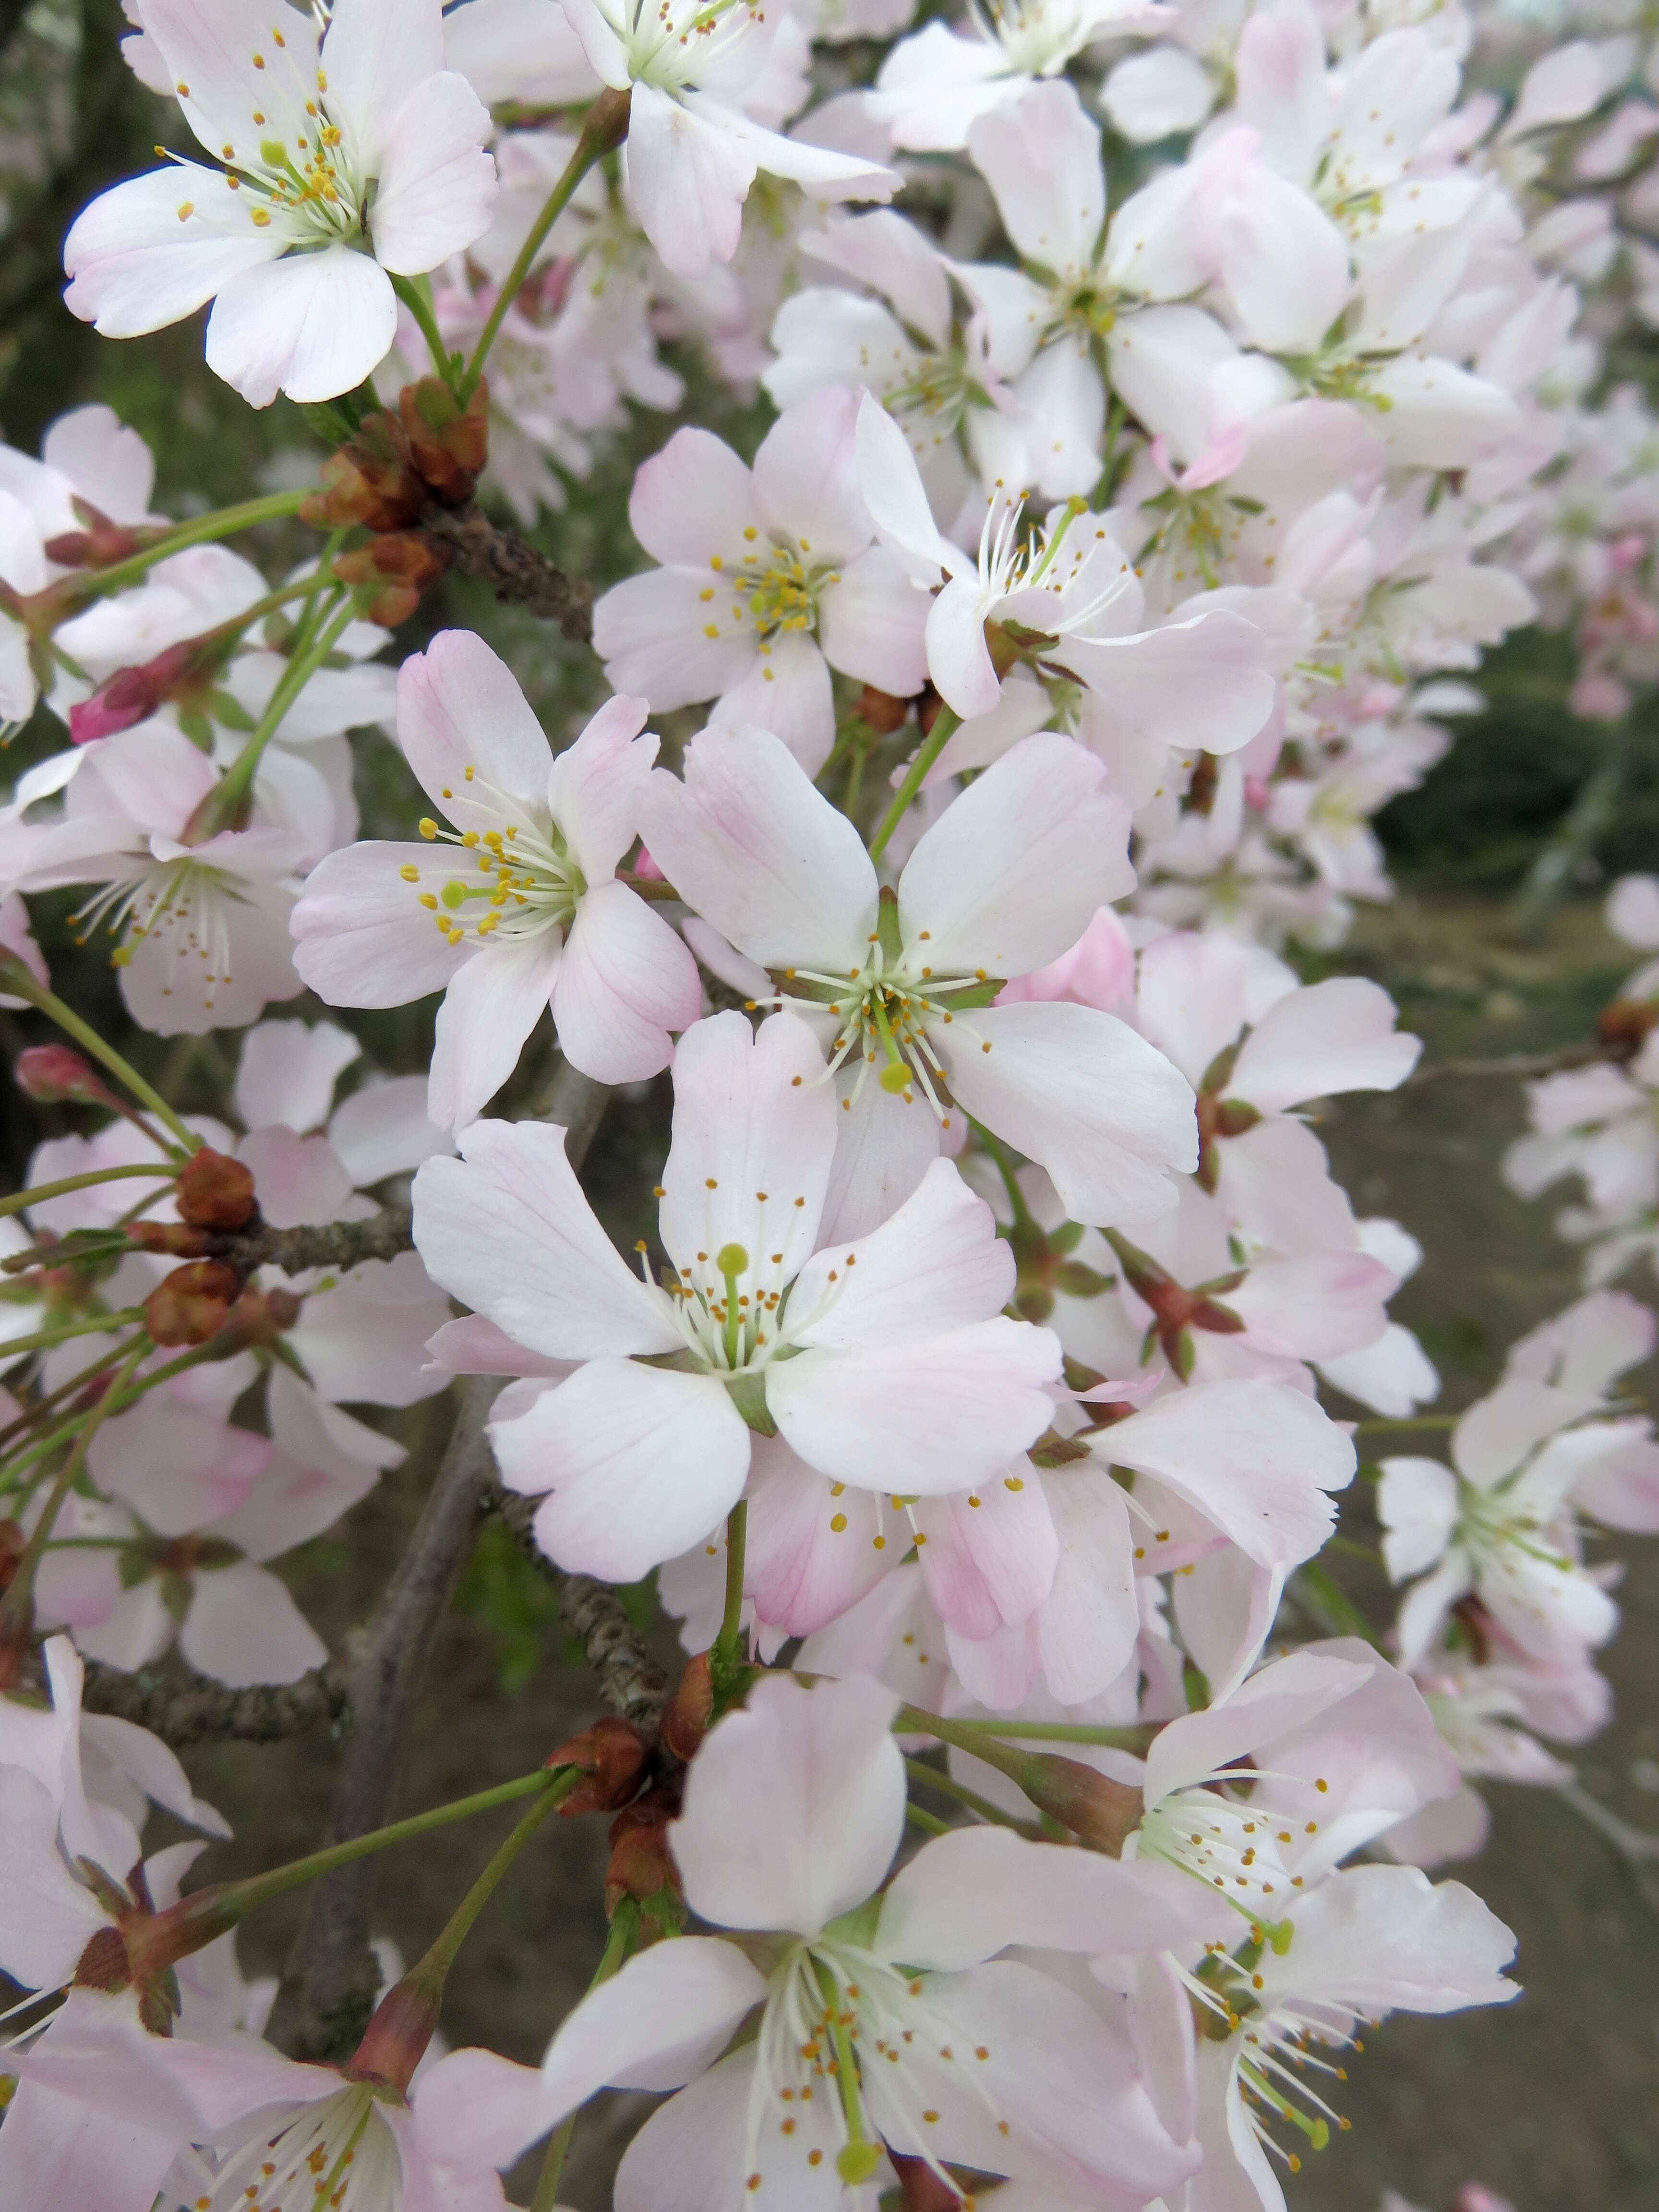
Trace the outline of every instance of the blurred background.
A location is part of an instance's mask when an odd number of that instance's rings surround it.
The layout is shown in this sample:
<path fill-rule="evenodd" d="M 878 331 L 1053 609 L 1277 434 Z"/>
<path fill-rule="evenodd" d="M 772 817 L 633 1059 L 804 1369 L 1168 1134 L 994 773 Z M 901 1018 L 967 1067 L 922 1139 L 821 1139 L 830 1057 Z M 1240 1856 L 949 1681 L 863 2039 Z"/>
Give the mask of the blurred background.
<path fill-rule="evenodd" d="M 1617 1721 L 1581 1760 L 1582 1810 L 1552 1794 L 1491 1785 L 1493 1835 L 1469 1877 L 1519 1936 L 1524 1996 L 1507 2014 L 1392 2023 L 1349 2070 L 1346 2133 L 1288 2185 L 1294 2212 L 1376 2207 L 1386 2185 L 1434 2212 L 1476 2178 L 1527 2212 L 1645 2212 L 1659 2197 L 1659 1553 L 1626 1539 L 1623 1632 L 1603 1659 L 1618 1695 Z M 1498 652 L 1480 677 L 1488 711 L 1460 722 L 1451 756 L 1380 818 L 1398 897 L 1363 913 L 1347 946 L 1302 962 L 1307 975 L 1360 970 L 1386 985 L 1433 1060 L 1543 1049 L 1580 1038 L 1634 961 L 1601 927 L 1600 895 L 1613 875 L 1659 866 L 1659 734 L 1651 702 L 1613 732 L 1570 717 L 1565 643 L 1534 634 Z M 255 415 L 204 369 L 198 323 L 122 345 L 101 341 L 61 307 L 60 242 L 72 216 L 101 187 L 145 166 L 179 118 L 143 90 L 119 59 L 120 0 L 0 0 L 0 432 L 31 454 L 52 417 L 86 400 L 107 401 L 158 454 L 157 510 L 178 516 L 310 479 L 322 450 L 286 401 Z M 1452 1410 L 1490 1388 L 1511 1340 L 1577 1294 L 1577 1258 L 1551 1231 L 1551 1201 L 1524 1206 L 1498 1181 L 1498 1159 L 1522 1122 L 1516 1081 L 1451 1078 L 1328 1109 L 1322 1131 L 1359 1212 L 1395 1214 L 1425 1245 L 1425 1264 L 1395 1305 L 1439 1364 Z M 402 1799 L 412 1809 L 520 1771 L 592 1713 L 590 1684 L 559 1630 L 552 1593 L 498 1528 L 485 1528 L 435 1656 Z M 601 1946 L 602 1823 L 552 1822 L 526 1852 L 451 1977 L 446 2033 L 532 2060 L 586 1984 Z M 312 1846 L 329 1800 L 333 1749 L 320 1735 L 274 1747 L 212 1746 L 186 1755 L 198 1786 L 238 1831 L 202 1863 L 208 1876 L 255 1869 Z M 331 1641 L 357 1619 L 410 1527 L 451 1414 L 445 1397 L 380 1419 L 410 1448 L 410 1459 L 337 1529 L 285 1562 L 308 1615 Z M 63 925 L 69 894 L 33 902 L 56 985 L 186 1109 L 216 1107 L 235 1066 L 234 1036 L 167 1041 L 131 1032 L 102 957 L 77 951 Z M 512 664 L 557 744 L 603 689 L 592 655 L 451 578 L 398 636 L 399 654 L 455 623 L 481 629 Z M 666 418 L 642 416 L 536 535 L 563 568 L 605 584 L 635 565 L 624 508 L 635 465 L 668 434 Z M 386 1861 L 381 1927 L 410 1956 L 421 1950 L 478 1863 L 485 1840 L 468 1825 Z M 603 1218 L 625 1244 L 647 1226 L 630 1217 L 666 1148 L 666 1100 L 660 1085 L 614 1105 L 584 1177 Z M 356 741 L 365 835 L 406 835 L 414 788 L 384 737 Z M 608 2204 L 608 2173 L 637 2100 L 583 2118 L 563 2194 L 584 2212 Z M 425 1065 L 431 1006 L 352 1018 L 374 1062 L 393 1073 Z M 744 411 L 680 353 L 695 414 L 750 453 L 769 419 L 763 401 Z M 0 1092 L 0 1141 L 14 1178 L 40 1138 L 77 1126 L 73 1109 L 36 1107 Z M 64 741 L 44 711 L 0 754 L 0 786 Z M 292 1930 L 280 1907 L 242 1931 L 246 1971 L 273 1971 Z M 276 575 L 311 536 L 284 525 L 238 544 Z M 1352 1598 L 1383 1612 L 1381 1579 L 1348 1553 L 1335 1564 Z M 1344 1505 L 1344 1534 L 1374 1543 L 1364 1485 Z M 527 1060 L 507 1110 L 525 1110 L 549 1072 Z M 37 1034 L 31 1021 L 0 1012 L 5 1060 Z M 1637 353 L 1611 363 L 1614 378 L 1654 380 L 1656 362 Z M 1535 876 L 1553 854 L 1561 896 L 1540 897 Z M 280 1011 L 315 1019 L 324 1010 L 305 998 Z M 629 1595 L 642 1622 L 655 1617 L 645 1589 Z M 665 717 L 671 743 L 696 717 Z"/>

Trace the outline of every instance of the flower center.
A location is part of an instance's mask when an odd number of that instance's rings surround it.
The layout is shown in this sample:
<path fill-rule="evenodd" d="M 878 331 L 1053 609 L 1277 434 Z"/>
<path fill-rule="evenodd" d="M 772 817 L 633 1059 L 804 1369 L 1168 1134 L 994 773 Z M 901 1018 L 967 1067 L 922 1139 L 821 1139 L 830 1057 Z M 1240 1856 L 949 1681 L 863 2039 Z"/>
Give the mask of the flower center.
<path fill-rule="evenodd" d="M 429 817 L 418 823 L 422 838 L 455 847 L 459 869 L 443 864 L 427 870 L 410 862 L 400 870 L 404 881 L 417 888 L 417 898 L 453 946 L 471 935 L 477 941 L 522 941 L 568 923 L 587 885 L 557 826 L 549 818 L 534 820 L 519 801 L 479 778 L 469 764 L 463 800 L 471 825 L 462 830 L 443 829 Z M 447 787 L 441 796 L 452 799 L 454 793 Z"/>
<path fill-rule="evenodd" d="M 195 2199 L 194 2212 L 391 2212 L 402 2198 L 402 2166 L 393 2136 L 380 2113 L 375 2091 L 367 2084 L 344 2084 L 337 2094 L 303 2107 L 273 2132 L 261 2131 L 228 2158 L 219 2169 L 211 2197 Z"/>
<path fill-rule="evenodd" d="M 1286 1871 L 1279 1847 L 1291 1840 L 1292 1830 L 1267 1811 L 1200 1786 L 1174 1791 L 1147 1812 L 1137 1833 L 1136 1856 L 1163 1858 L 1215 1887 L 1251 1917 L 1263 1909 L 1272 1911 L 1289 1899 L 1295 1879 Z"/>
<path fill-rule="evenodd" d="M 703 0 L 701 5 L 680 0 L 624 0 L 622 21 L 616 25 L 625 47 L 631 76 L 671 92 L 692 84 L 766 16 L 760 0 Z"/>
<path fill-rule="evenodd" d="M 1001 984 L 981 969 L 964 975 L 937 975 L 924 957 L 930 933 L 923 931 L 913 947 L 897 948 L 883 942 L 884 931 L 872 934 L 863 967 L 837 976 L 799 968 L 782 971 L 781 1004 L 828 1007 L 838 1020 L 827 1074 L 833 1076 L 848 1059 L 857 1056 L 859 1076 L 843 1104 L 849 1111 L 872 1072 L 882 1090 L 913 1103 L 918 1088 L 943 1127 L 949 1127 L 950 1096 L 944 1067 L 929 1033 L 933 1028 L 954 1028 L 966 1042 L 988 1053 L 992 1047 L 963 1017 L 963 1011 L 988 1004 Z"/>
<path fill-rule="evenodd" d="M 70 918 L 79 945 L 85 945 L 94 930 L 104 927 L 120 939 L 110 955 L 112 966 L 128 967 L 143 941 L 149 938 L 185 966 L 174 971 L 175 981 L 162 986 L 162 996 L 173 996 L 176 986 L 192 994 L 199 987 L 205 990 L 205 1003 L 211 1006 L 218 985 L 230 982 L 230 937 L 226 904 L 240 897 L 233 879 L 218 868 L 187 856 L 145 867 L 136 877 L 112 881 Z"/>
<path fill-rule="evenodd" d="M 776 638 L 816 630 L 818 592 L 840 580 L 837 571 L 815 567 L 807 556 L 811 550 L 807 542 L 761 544 L 759 530 L 750 525 L 743 535 L 757 550 L 735 563 L 716 554 L 708 564 L 720 580 L 705 587 L 700 596 L 707 612 L 702 632 L 709 639 L 751 631 L 765 657 Z"/>

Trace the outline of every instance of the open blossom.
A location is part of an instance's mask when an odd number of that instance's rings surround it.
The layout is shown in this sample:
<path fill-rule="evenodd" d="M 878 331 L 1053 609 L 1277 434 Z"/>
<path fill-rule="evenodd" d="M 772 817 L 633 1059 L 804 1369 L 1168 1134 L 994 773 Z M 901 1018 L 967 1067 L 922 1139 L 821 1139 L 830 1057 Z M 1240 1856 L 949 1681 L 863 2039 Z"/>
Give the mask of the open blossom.
<path fill-rule="evenodd" d="M 844 1112 L 830 1216 L 837 1234 L 860 1234 L 913 1190 L 937 1151 L 953 1103 L 1049 1170 L 1074 1218 L 1092 1222 L 1139 1217 L 1171 1202 L 1165 1171 L 1189 1168 L 1194 1153 L 1189 1092 L 1182 1077 L 1120 1021 L 1093 1008 L 1060 1001 L 992 1005 L 1001 978 L 1036 969 L 1076 939 L 1103 899 L 1127 886 L 1123 813 L 1093 757 L 1058 734 L 1033 736 L 989 769 L 925 832 L 909 856 L 895 896 L 884 892 L 853 825 L 814 789 L 783 744 L 760 731 L 709 729 L 687 748 L 684 782 L 659 772 L 646 792 L 641 820 L 649 848 L 681 895 L 749 958 L 771 972 L 783 1005 L 810 1024 L 829 1050 Z"/>
<path fill-rule="evenodd" d="M 834 1103 L 811 1034 L 790 1015 L 776 1016 L 755 1036 L 743 1016 L 727 1012 L 689 1030 L 677 1056 L 674 1136 L 663 1177 L 659 1228 L 671 1267 L 664 1288 L 633 1275 L 603 1235 L 563 1155 L 563 1132 L 546 1125 L 477 1123 L 461 1139 L 461 1162 L 429 1161 L 416 1180 L 416 1243 L 434 1277 L 530 1352 L 574 1364 L 574 1373 L 491 1431 L 504 1477 L 514 1488 L 550 1494 L 536 1516 L 537 1540 L 562 1565 L 625 1582 L 702 1538 L 738 1499 L 750 1468 L 749 1425 L 778 1431 L 807 1464 L 852 1486 L 921 1492 L 963 1489 L 1024 1450 L 1047 1426 L 1060 1350 L 1049 1334 L 1003 1316 L 1013 1265 L 989 1214 L 949 1162 L 937 1161 L 904 1207 L 860 1238 L 818 1243 L 836 1140 Z"/>
<path fill-rule="evenodd" d="M 644 232 L 670 270 L 684 277 L 702 277 L 714 264 L 730 262 L 738 247 L 744 204 L 758 171 L 792 179 L 823 198 L 886 198 L 898 179 L 880 164 L 785 137 L 747 114 L 787 16 L 784 0 L 769 7 L 752 0 L 566 0 L 567 12 L 593 70 L 608 88 L 629 94 L 628 161 L 630 192 Z"/>
<path fill-rule="evenodd" d="M 805 1688 L 785 1679 L 763 1681 L 712 1734 L 690 1769 L 684 1816 L 669 1831 L 688 1903 L 702 1919 L 738 1937 L 688 1936 L 655 1946 L 579 2004 L 550 2044 L 544 2066 L 544 2120 L 553 2122 L 608 2081 L 680 2092 L 649 2120 L 626 2154 L 616 2184 L 617 2212 L 671 2212 L 696 2187 L 709 2204 L 747 2203 L 788 2212 L 866 2203 L 886 2148 L 943 2174 L 946 2160 L 1047 2185 L 1069 2201 L 1128 2206 L 1178 2185 L 1195 2163 L 1186 2145 L 1172 2139 L 1146 2089 L 1121 2013 L 1115 2027 L 1081 1996 L 998 1953 L 1010 1947 L 1131 1955 L 1201 1940 L 1216 1910 L 1194 1885 L 983 1827 L 935 1839 L 875 1896 L 903 1835 L 904 1767 L 890 1728 L 898 1699 L 867 1678 Z M 734 2028 L 758 2009 L 757 2033 L 720 2058 Z"/>
<path fill-rule="evenodd" d="M 256 406 L 270 405 L 280 390 L 298 401 L 325 400 L 360 385 L 392 349 L 398 311 L 392 282 L 434 269 L 484 231 L 496 187 L 486 110 L 465 78 L 445 68 L 441 0 L 341 0 L 320 42 L 314 20 L 280 0 L 142 0 L 143 31 L 163 63 L 188 125 L 218 168 L 182 160 L 113 188 L 82 213 L 64 244 L 70 308 L 107 336 L 137 336 L 181 319 L 213 299 L 206 343 L 208 364 Z"/>
<path fill-rule="evenodd" d="M 106 931 L 116 939 L 112 955 L 128 1011 L 141 1026 L 164 1035 L 193 1035 L 253 1022 L 269 1000 L 293 998 L 301 988 L 284 940 L 304 841 L 273 826 L 222 830 L 195 842 L 192 823 L 219 781 L 212 763 L 181 733 L 153 723 L 112 737 L 73 775 L 60 820 L 37 824 L 16 818 L 0 826 L 0 877 L 25 892 L 76 884 L 99 886 L 73 918 L 83 935 Z"/>
<path fill-rule="evenodd" d="M 614 689 L 641 693 L 656 710 L 718 696 L 715 724 L 756 724 L 782 738 L 811 775 L 829 755 L 836 729 L 830 667 L 901 698 L 920 691 L 927 672 L 921 640 L 927 609 L 891 555 L 879 546 L 859 487 L 854 449 L 854 396 L 837 386 L 787 408 L 761 445 L 752 474 L 724 442 L 697 428 L 684 428 L 639 471 L 629 509 L 635 534 L 662 567 L 617 585 L 595 605 L 594 641 Z"/>
<path fill-rule="evenodd" d="M 332 854 L 311 874 L 294 919 L 296 963 L 307 981 L 336 1006 L 393 1006 L 442 988 L 428 1104 L 434 1121 L 448 1129 L 471 1121 L 514 1070 L 524 1043 L 550 1001 L 562 1045 L 574 1065 L 602 1082 L 640 1080 L 668 1064 L 671 1031 L 696 1020 L 701 1000 L 695 965 L 682 940 L 616 873 L 635 836 L 638 801 L 658 741 L 640 735 L 647 714 L 643 701 L 613 699 L 594 716 L 574 744 L 556 757 L 509 670 L 474 634 L 447 631 L 399 671 L 398 737 L 412 769 L 452 829 L 423 820 L 423 844 L 362 843 Z"/>

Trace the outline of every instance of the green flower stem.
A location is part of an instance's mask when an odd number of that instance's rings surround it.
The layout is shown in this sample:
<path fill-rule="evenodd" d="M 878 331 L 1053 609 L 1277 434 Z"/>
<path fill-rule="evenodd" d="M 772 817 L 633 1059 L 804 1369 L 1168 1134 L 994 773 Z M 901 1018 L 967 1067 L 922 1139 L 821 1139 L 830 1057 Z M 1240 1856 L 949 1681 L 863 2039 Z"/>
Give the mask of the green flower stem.
<path fill-rule="evenodd" d="M 907 1802 L 905 1814 L 907 1820 L 930 1838 L 952 1833 L 951 1825 L 911 1802 Z"/>
<path fill-rule="evenodd" d="M 171 1164 L 139 1164 L 113 1166 L 65 1177 L 1 1198 L 0 1216 L 15 1214 L 35 1204 L 116 1179 L 143 1177 L 155 1181 L 173 1180 L 178 1169 Z"/>
<path fill-rule="evenodd" d="M 141 580 L 156 562 L 195 544 L 215 541 L 266 522 L 295 515 L 310 494 L 308 488 L 269 495 L 195 517 L 128 559 L 96 571 L 80 572 L 76 580 L 86 597 L 100 596 Z"/>
<path fill-rule="evenodd" d="M 463 407 L 471 400 L 505 316 L 523 285 L 548 234 L 586 174 L 602 156 L 621 144 L 626 135 L 630 94 L 606 88 L 590 108 L 572 155 L 530 230 L 501 286 L 465 373 L 457 396 Z"/>
<path fill-rule="evenodd" d="M 50 1393 L 29 1404 L 15 1418 L 0 1429 L 0 1449 L 36 1424 L 43 1415 L 80 1392 L 101 1372 L 125 1357 L 126 1346 L 118 1344 Z"/>
<path fill-rule="evenodd" d="M 1444 1431 L 1453 1428 L 1461 1416 L 1450 1413 L 1431 1413 L 1397 1419 L 1380 1417 L 1362 1419 L 1353 1426 L 1356 1436 L 1423 1431 Z"/>
<path fill-rule="evenodd" d="M 976 1792 L 956 1781 L 948 1772 L 915 1758 L 906 1757 L 903 1765 L 911 1782 L 960 1803 L 988 1822 L 1011 1827 L 1035 1840 L 1046 1839 L 1040 1826 L 1012 1815 Z"/>
<path fill-rule="evenodd" d="M 5 1340 L 0 1348 L 8 1358 L 24 1352 L 49 1349 L 76 1337 L 95 1333 L 106 1333 L 143 1321 L 144 1315 L 143 1308 L 132 1308 L 112 1313 L 96 1316 L 43 1330 L 26 1337 Z"/>
<path fill-rule="evenodd" d="M 33 1623 L 33 1587 L 39 1564 L 51 1539 L 58 1515 L 82 1470 L 90 1445 L 108 1414 L 113 1391 L 109 1391 L 86 1416 L 26 1545 L 10 1584 L 0 1603 L 0 1650 L 14 1649 L 27 1636 Z M 149 1349 L 149 1339 L 144 1334 L 129 1353 L 125 1374 L 130 1374 Z"/>
<path fill-rule="evenodd" d="M 433 1984 L 435 1996 L 461 1946 L 498 1883 L 541 1822 L 569 1796 L 583 1776 L 578 1767 L 552 1769 L 550 1786 L 537 1797 L 487 1863 L 434 1942 L 405 1978 L 406 1981 Z"/>
<path fill-rule="evenodd" d="M 930 770 L 960 725 L 959 716 L 942 702 L 929 732 L 923 739 L 898 790 L 870 841 L 868 849 L 872 860 L 879 859 L 899 823 L 916 796 Z"/>
<path fill-rule="evenodd" d="M 427 279 L 395 276 L 391 278 L 394 293 L 410 312 L 420 329 L 437 375 L 453 392 L 455 387 L 455 362 L 443 343 L 430 295 L 429 283 Z"/>
<path fill-rule="evenodd" d="M 21 997 L 45 1014 L 119 1079 L 131 1094 L 166 1127 L 186 1158 L 202 1146 L 204 1140 L 191 1132 L 161 1096 L 90 1025 L 36 979 L 20 959 L 9 954 L 0 957 L 0 989 Z"/>
<path fill-rule="evenodd" d="M 355 616 L 355 601 L 346 591 L 313 636 L 292 657 L 254 731 L 209 797 L 192 828 L 195 842 L 239 825 L 263 754 L 300 692 L 334 647 Z"/>
<path fill-rule="evenodd" d="M 741 1611 L 743 1603 L 746 1539 L 747 1500 L 740 1500 L 727 1516 L 725 1605 L 721 1625 L 710 1655 L 710 1669 L 718 1707 L 723 1703 L 724 1697 L 741 1664 L 739 1647 Z"/>
<path fill-rule="evenodd" d="M 626 1961 L 637 1939 L 640 1911 L 637 1899 L 623 1897 L 612 1920 L 605 1948 L 588 1988 L 590 1992 L 614 1977 Z M 573 2136 L 577 2115 L 572 2112 L 556 2130 L 550 2142 L 532 2201 L 531 2212 L 553 2212 L 564 2163 Z"/>

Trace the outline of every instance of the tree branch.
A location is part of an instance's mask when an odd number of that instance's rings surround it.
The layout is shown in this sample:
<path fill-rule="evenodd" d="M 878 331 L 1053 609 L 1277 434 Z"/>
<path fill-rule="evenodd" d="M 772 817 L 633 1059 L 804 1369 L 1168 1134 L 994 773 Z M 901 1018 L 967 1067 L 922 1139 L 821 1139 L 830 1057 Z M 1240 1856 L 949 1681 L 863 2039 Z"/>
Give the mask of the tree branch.
<path fill-rule="evenodd" d="M 1523 1079 L 1540 1077 L 1602 1061 L 1619 1061 L 1629 1057 L 1626 1052 L 1609 1049 L 1599 1042 L 1582 1042 L 1548 1051 L 1491 1057 L 1459 1057 L 1422 1064 L 1407 1079 L 1406 1088 L 1450 1076 Z"/>
<path fill-rule="evenodd" d="M 532 1525 L 538 1500 L 492 1487 L 483 1499 L 482 1510 L 499 1516 L 537 1570 L 560 1592 L 560 1613 L 564 1625 L 580 1643 L 587 1662 L 598 1676 L 599 1700 L 611 1711 L 634 1723 L 648 1738 L 653 1738 L 669 1694 L 669 1682 L 612 1588 L 585 1576 L 569 1574 L 557 1567 L 536 1545 Z"/>
<path fill-rule="evenodd" d="M 87 1711 L 113 1716 L 143 1727 L 177 1749 L 214 1739 L 268 1742 L 298 1735 L 338 1718 L 346 1710 L 347 1687 L 340 1664 L 332 1659 L 294 1683 L 232 1690 L 214 1680 L 193 1674 L 181 1681 L 148 1668 L 129 1674 L 94 1661 L 87 1661 L 82 1705 Z"/>
<path fill-rule="evenodd" d="M 389 1261 L 413 1248 L 410 1210 L 391 1206 L 364 1219 L 281 1229 L 264 1227 L 248 1234 L 210 1237 L 209 1257 L 223 1258 L 246 1273 L 264 1264 L 274 1265 L 290 1275 L 324 1267 L 346 1269 L 368 1260 Z"/>
<path fill-rule="evenodd" d="M 500 602 L 526 606 L 535 616 L 557 623 L 565 636 L 577 642 L 591 641 L 593 590 L 590 582 L 568 577 L 547 556 L 514 531 L 496 526 L 474 501 L 457 509 L 434 500 L 420 514 L 420 528 L 447 548 L 459 573 L 490 582 Z"/>
<path fill-rule="evenodd" d="M 416 1696 L 467 1552 L 493 1468 L 485 1425 L 501 1379 L 477 1376 L 467 1379 L 450 1441 L 407 1548 L 366 1623 L 349 1638 L 341 1660 L 351 1725 L 342 1753 L 325 1843 L 346 1840 L 384 1824 L 388 1817 Z M 295 2057 L 328 2061 L 348 2056 L 362 2036 L 377 1992 L 378 1977 L 368 1946 L 378 1863 L 373 1856 L 337 1869 L 313 1885 L 270 2020 L 269 2038 Z M 566 1126 L 568 1155 L 579 1168 L 608 1092 L 567 1066 L 560 1068 L 547 1100 L 550 1117 Z"/>

